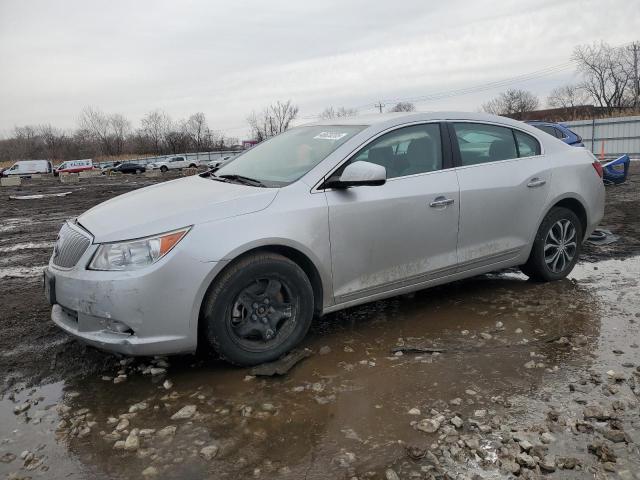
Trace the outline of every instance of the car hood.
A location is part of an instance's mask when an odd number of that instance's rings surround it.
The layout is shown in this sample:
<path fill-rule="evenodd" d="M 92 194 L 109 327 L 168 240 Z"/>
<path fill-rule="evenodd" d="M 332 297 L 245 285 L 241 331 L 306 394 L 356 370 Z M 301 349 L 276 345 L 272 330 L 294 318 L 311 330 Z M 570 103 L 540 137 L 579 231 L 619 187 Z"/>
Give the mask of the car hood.
<path fill-rule="evenodd" d="M 204 223 L 255 212 L 266 208 L 276 197 L 278 190 L 221 182 L 198 176 L 191 177 L 170 181 L 132 191 L 109 200 L 92 208 L 77 218 L 78 222 L 94 236 L 95 243 L 109 242 L 139 238 L 165 232 L 186 226 Z"/>

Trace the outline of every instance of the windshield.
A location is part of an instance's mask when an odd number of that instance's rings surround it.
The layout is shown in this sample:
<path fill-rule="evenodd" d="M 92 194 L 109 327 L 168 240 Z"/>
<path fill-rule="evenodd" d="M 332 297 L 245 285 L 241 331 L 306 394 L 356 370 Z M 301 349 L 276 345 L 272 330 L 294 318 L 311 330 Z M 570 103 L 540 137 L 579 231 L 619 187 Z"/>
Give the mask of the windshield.
<path fill-rule="evenodd" d="M 257 145 L 221 168 L 214 174 L 219 177 L 234 176 L 245 177 L 256 180 L 267 186 L 283 186 L 296 181 L 318 164 L 343 143 L 365 128 L 365 126 L 355 125 L 343 126 L 314 126 L 294 128 Z"/>

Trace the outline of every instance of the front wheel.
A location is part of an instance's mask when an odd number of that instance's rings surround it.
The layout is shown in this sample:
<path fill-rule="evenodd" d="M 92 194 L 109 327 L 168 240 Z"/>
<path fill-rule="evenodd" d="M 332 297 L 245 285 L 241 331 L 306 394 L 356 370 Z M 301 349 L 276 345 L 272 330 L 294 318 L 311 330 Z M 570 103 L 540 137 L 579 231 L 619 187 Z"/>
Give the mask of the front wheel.
<path fill-rule="evenodd" d="M 236 365 L 247 366 L 276 360 L 296 346 L 305 336 L 313 319 L 314 303 L 313 290 L 307 276 L 297 264 L 285 257 L 274 253 L 262 253 L 249 256 L 233 264 L 215 281 L 207 295 L 203 309 L 203 331 L 208 342 L 221 357 Z"/>
<path fill-rule="evenodd" d="M 162 173 L 166 173 L 168 170 L 169 169 L 165 166 L 161 166 L 160 170 L 161 170 Z"/>
<path fill-rule="evenodd" d="M 520 267 L 523 272 L 532 279 L 538 281 L 552 281 L 564 278 L 573 270 L 581 251 L 583 234 L 582 226 L 578 218 L 571 210 L 561 207 L 554 207 L 546 216 L 540 226 L 536 235 L 530 256 L 526 264 Z"/>

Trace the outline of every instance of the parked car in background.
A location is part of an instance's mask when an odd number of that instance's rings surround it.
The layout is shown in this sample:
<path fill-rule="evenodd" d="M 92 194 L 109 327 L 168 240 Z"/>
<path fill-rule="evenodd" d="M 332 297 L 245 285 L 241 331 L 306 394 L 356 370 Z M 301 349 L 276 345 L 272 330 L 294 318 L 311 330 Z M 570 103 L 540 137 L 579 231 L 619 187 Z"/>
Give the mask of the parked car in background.
<path fill-rule="evenodd" d="M 174 169 L 195 168 L 198 166 L 196 161 L 187 159 L 187 157 L 183 156 L 177 156 L 173 157 L 170 157 L 165 160 L 151 163 L 147 164 L 147 168 L 152 169 L 158 169 L 164 172 Z"/>
<path fill-rule="evenodd" d="M 62 163 L 55 168 L 54 174 L 58 175 L 61 173 L 76 173 L 87 170 L 91 170 L 94 168 L 92 159 L 84 159 L 82 160 L 74 160 L 66 161 Z"/>
<path fill-rule="evenodd" d="M 217 169 L 221 167 L 230 161 L 234 158 L 235 158 L 235 155 L 228 155 L 209 161 L 206 166 L 210 169 Z"/>
<path fill-rule="evenodd" d="M 324 121 L 291 129 L 252 148 L 218 170 L 136 190 L 102 203 L 63 225 L 45 274 L 45 292 L 52 306 L 52 320 L 65 331 L 98 348 L 134 355 L 155 355 L 189 352 L 208 347 L 232 363 L 247 366 L 277 359 L 302 341 L 315 316 L 516 265 L 534 281 L 551 281 L 565 278 L 577 262 L 582 244 L 604 216 L 604 189 L 601 166 L 588 150 L 573 148 L 522 122 L 486 114 L 433 112 L 375 115 Z"/>
<path fill-rule="evenodd" d="M 579 147 L 584 147 L 582 137 L 571 130 L 563 124 L 559 123 L 540 121 L 527 121 L 527 123 L 561 140 L 569 145 Z"/>
<path fill-rule="evenodd" d="M 142 173 L 146 171 L 146 166 L 141 164 L 128 162 L 123 162 L 115 166 L 104 169 L 102 173 L 107 174 L 105 173 L 112 172 L 119 172 L 125 174 L 137 174 Z"/>
<path fill-rule="evenodd" d="M 3 170 L 0 176 L 6 176 L 4 177 L 19 175 L 17 176 L 25 177 L 37 174 L 43 174 L 52 173 L 53 169 L 52 163 L 47 160 L 22 160 L 16 162 L 10 167 Z"/>

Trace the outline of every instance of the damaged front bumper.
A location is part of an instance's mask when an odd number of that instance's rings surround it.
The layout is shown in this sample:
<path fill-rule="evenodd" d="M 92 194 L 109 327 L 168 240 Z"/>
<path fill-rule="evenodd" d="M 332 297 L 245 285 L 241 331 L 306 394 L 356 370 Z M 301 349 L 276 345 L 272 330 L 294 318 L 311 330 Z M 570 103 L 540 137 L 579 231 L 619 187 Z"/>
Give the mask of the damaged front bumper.
<path fill-rule="evenodd" d="M 158 355 L 193 352 L 197 347 L 197 326 L 201 302 L 219 264 L 215 262 L 203 262 L 193 258 L 181 249 L 175 249 L 157 263 L 136 271 L 94 271 L 85 269 L 97 246 L 92 245 L 73 268 L 65 269 L 57 268 L 51 261 L 45 275 L 45 291 L 52 304 L 51 319 L 57 326 L 86 343 L 100 349 L 130 355 Z"/>

